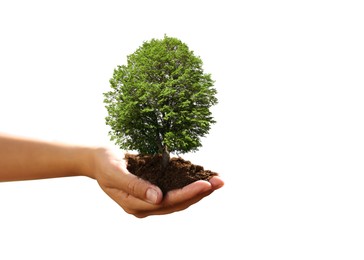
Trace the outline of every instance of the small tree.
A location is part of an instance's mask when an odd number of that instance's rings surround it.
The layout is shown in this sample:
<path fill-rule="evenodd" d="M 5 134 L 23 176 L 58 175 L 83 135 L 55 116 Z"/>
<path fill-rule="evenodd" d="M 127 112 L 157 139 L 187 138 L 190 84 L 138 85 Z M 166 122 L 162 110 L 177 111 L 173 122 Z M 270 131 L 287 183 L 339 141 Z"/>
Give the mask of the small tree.
<path fill-rule="evenodd" d="M 106 123 L 111 127 L 110 136 L 121 148 L 138 151 L 142 154 L 163 154 L 163 167 L 167 166 L 170 159 L 170 152 L 184 153 L 197 150 L 201 145 L 200 137 L 205 136 L 210 129 L 210 125 L 215 123 L 209 110 L 211 106 L 217 103 L 216 92 L 210 74 L 204 74 L 201 59 L 189 50 L 188 46 L 175 38 L 164 36 L 163 40 L 153 39 L 144 43 L 132 54 L 127 57 L 127 65 L 117 66 L 110 81 L 112 90 L 104 94 L 107 111 Z"/>

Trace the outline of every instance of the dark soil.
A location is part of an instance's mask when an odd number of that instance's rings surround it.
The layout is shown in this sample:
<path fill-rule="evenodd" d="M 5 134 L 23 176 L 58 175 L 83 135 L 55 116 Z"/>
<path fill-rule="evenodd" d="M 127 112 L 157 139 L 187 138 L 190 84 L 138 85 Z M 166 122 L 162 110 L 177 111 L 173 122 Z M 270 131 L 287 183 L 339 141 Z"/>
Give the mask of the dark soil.
<path fill-rule="evenodd" d="M 162 170 L 162 155 L 140 155 L 126 154 L 125 157 L 127 161 L 127 167 L 129 171 L 143 179 L 147 180 L 161 189 L 164 194 L 171 190 L 178 189 L 198 180 L 209 180 L 213 176 L 218 175 L 218 174 L 209 170 L 204 170 L 203 166 L 196 165 L 179 157 L 171 158 L 169 165 L 165 170 Z"/>

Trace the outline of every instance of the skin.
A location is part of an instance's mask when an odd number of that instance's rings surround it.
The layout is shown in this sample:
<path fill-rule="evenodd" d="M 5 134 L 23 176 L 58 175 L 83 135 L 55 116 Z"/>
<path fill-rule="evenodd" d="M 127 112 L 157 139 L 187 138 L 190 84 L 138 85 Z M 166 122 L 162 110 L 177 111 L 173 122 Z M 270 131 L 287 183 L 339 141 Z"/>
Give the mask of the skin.
<path fill-rule="evenodd" d="M 215 176 L 208 181 L 197 181 L 180 189 L 174 190 L 167 193 L 164 197 L 161 191 L 158 187 L 147 182 L 128 172 L 125 160 L 118 157 L 109 150 L 105 148 L 99 148 L 80 146 L 76 146 L 67 144 L 46 142 L 38 140 L 28 139 L 0 134 L 0 182 L 77 176 L 85 176 L 96 180 L 103 191 L 127 212 L 139 218 L 143 218 L 149 216 L 167 214 L 183 210 L 196 203 L 216 190 L 222 187 L 224 183 L 220 177 Z"/>

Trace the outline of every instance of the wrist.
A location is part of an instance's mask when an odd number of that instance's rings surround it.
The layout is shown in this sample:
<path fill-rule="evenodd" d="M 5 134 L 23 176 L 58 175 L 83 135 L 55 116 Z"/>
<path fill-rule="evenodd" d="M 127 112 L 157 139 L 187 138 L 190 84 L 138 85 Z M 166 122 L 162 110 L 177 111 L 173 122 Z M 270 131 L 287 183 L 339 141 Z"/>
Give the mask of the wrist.
<path fill-rule="evenodd" d="M 78 147 L 76 152 L 77 156 L 74 157 L 76 161 L 76 166 L 75 170 L 79 175 L 92 178 L 95 179 L 95 175 L 96 157 L 97 149 L 99 148 L 85 147 Z"/>

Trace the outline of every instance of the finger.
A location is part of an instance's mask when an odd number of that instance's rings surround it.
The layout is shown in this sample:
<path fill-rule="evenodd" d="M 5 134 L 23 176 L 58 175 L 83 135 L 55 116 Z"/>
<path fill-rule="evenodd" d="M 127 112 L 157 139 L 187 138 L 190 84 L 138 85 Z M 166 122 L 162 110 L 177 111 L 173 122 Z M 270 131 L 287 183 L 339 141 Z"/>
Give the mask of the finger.
<path fill-rule="evenodd" d="M 128 194 L 121 190 L 110 188 L 111 189 L 106 189 L 105 192 L 117 203 L 124 211 L 137 217 L 144 217 L 151 214 L 146 214 L 146 212 L 151 212 L 155 211 L 158 207 L 158 205 L 154 205 L 132 196 L 132 195 Z"/>
<path fill-rule="evenodd" d="M 154 204 L 158 204 L 162 201 L 163 197 L 162 192 L 158 186 L 153 185 L 149 182 L 138 177 L 130 173 L 122 162 L 115 162 L 114 167 L 114 173 L 110 174 L 111 179 L 109 179 L 108 184 L 109 188 L 116 188 L 123 191 L 128 194 L 132 196 L 148 202 Z"/>
<path fill-rule="evenodd" d="M 208 182 L 204 181 L 197 181 L 180 189 L 174 190 L 169 192 L 165 197 L 160 207 L 153 207 L 140 201 L 134 201 L 133 204 L 137 208 L 142 211 L 154 211 L 154 214 L 166 214 L 172 212 L 183 210 L 196 203 L 205 197 L 209 195 L 214 191 L 224 186 L 224 182 L 219 176 L 214 176 Z"/>
<path fill-rule="evenodd" d="M 163 202 L 164 207 L 172 207 L 181 203 L 189 200 L 194 198 L 198 195 L 210 190 L 211 190 L 212 186 L 209 182 L 201 180 L 192 183 L 180 189 L 173 190 L 167 193 Z"/>
<path fill-rule="evenodd" d="M 135 197 L 146 201 L 153 204 L 158 204 L 162 201 L 163 197 L 163 194 L 159 187 L 156 186 L 145 180 L 143 180 L 135 175 L 129 172 L 127 168 L 127 161 L 125 158 L 122 162 L 121 166 L 127 174 L 126 175 L 129 179 L 128 185 L 129 189 L 129 194 Z"/>
<path fill-rule="evenodd" d="M 161 204 L 153 208 L 149 206 L 145 207 L 145 211 L 140 211 L 139 217 L 143 217 L 151 215 L 156 215 L 167 214 L 185 209 L 202 199 L 204 197 L 208 195 L 213 191 L 210 183 L 206 181 L 197 181 L 184 187 L 180 189 L 173 190 L 167 193 L 164 198 Z M 141 209 L 142 204 L 139 204 L 139 209 Z"/>
<path fill-rule="evenodd" d="M 214 190 L 209 182 L 205 181 L 197 181 L 180 189 L 175 190 L 168 192 L 163 201 L 158 205 L 148 203 L 141 199 L 131 196 L 131 195 L 116 189 L 112 189 L 113 193 L 108 195 L 121 206 L 126 212 L 135 216 L 139 218 L 142 218 L 153 215 L 157 215 L 168 214 L 186 209 L 187 208 L 196 203 L 205 197 L 211 194 Z"/>
<path fill-rule="evenodd" d="M 120 185 L 122 185 L 124 191 L 130 195 L 152 204 L 158 204 L 162 201 L 163 197 L 162 190 L 161 192 L 160 188 L 132 174 L 125 174 L 123 178 L 120 178 Z"/>
<path fill-rule="evenodd" d="M 175 212 L 181 211 L 186 209 L 194 204 L 195 204 L 204 198 L 209 195 L 213 192 L 213 190 L 209 190 L 196 196 L 186 201 L 176 204 L 171 207 L 165 207 L 158 210 L 153 214 L 157 215 L 161 215 L 170 213 Z"/>
<path fill-rule="evenodd" d="M 147 203 L 144 201 L 129 195 L 124 194 L 117 195 L 119 196 L 113 199 L 121 206 L 123 207 L 125 211 L 136 216 L 137 217 L 141 218 L 152 215 L 156 215 L 167 214 L 185 209 L 191 205 L 197 202 L 209 194 L 213 191 L 209 182 L 203 181 L 198 181 L 179 189 L 168 192 L 161 204 L 158 205 Z"/>
<path fill-rule="evenodd" d="M 209 181 L 211 184 L 213 189 L 216 190 L 224 186 L 224 181 L 218 176 L 213 176 Z"/>

